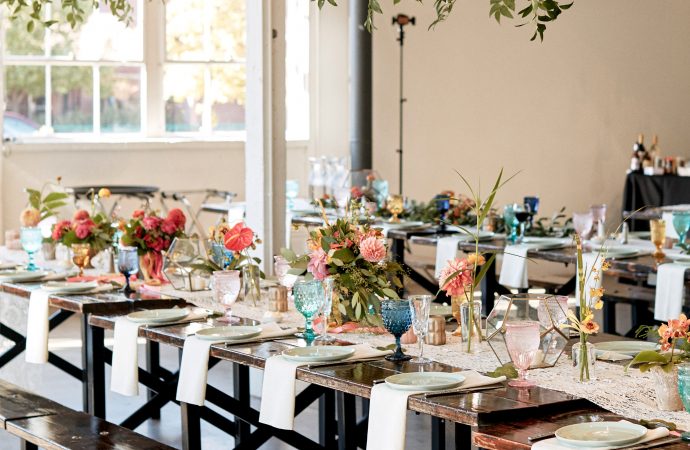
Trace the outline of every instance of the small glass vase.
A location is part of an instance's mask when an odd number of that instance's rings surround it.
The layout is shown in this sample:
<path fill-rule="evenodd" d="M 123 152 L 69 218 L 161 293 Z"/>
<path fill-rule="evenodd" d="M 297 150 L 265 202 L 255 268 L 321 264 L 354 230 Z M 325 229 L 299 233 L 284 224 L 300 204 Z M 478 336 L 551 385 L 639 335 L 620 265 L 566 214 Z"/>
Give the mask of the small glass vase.
<path fill-rule="evenodd" d="M 655 399 L 658 409 L 662 411 L 679 411 L 684 409 L 679 393 L 678 374 L 678 367 L 674 365 L 673 369 L 668 372 L 664 371 L 660 366 L 651 367 L 650 372 L 655 381 L 654 386 L 656 397 Z"/>
<path fill-rule="evenodd" d="M 583 352 L 583 346 L 582 342 L 576 342 L 572 348 L 572 355 L 574 379 L 579 382 L 583 383 L 587 383 L 595 379 L 595 372 L 596 350 L 594 345 L 590 343 L 585 343 L 586 347 L 586 352 Z"/>
<path fill-rule="evenodd" d="M 260 271 L 258 266 L 254 265 L 247 265 L 242 267 L 243 301 L 248 302 L 255 306 L 259 303 L 261 298 L 260 293 Z"/>
<path fill-rule="evenodd" d="M 460 305 L 460 323 L 462 336 L 461 337 L 462 341 L 461 352 L 472 354 L 479 353 L 481 349 L 480 345 L 482 340 L 481 321 L 481 314 L 482 306 L 480 301 L 466 301 Z"/>

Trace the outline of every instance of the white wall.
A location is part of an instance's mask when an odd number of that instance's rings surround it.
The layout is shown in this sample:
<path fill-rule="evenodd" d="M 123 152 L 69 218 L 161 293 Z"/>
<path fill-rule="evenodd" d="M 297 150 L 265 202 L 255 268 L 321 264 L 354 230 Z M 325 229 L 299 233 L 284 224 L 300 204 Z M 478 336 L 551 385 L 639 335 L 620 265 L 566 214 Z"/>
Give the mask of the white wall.
<path fill-rule="evenodd" d="M 427 32 L 433 17 L 433 5 L 406 0 L 394 7 L 387 1 L 384 17 L 379 17 L 374 38 L 374 163 L 379 172 L 397 186 L 397 120 L 399 55 L 395 29 L 389 19 L 400 11 L 417 17 L 417 26 L 406 28 L 405 63 L 406 104 L 405 173 L 405 194 L 425 200 L 444 188 L 460 190 L 461 184 L 453 168 L 476 180 L 480 177 L 486 193 L 498 170 L 523 171 L 499 196 L 499 203 L 516 200 L 527 194 L 540 194 L 545 213 L 563 207 L 580 210 L 595 202 L 604 202 L 619 210 L 625 173 L 637 132 L 658 133 L 664 154 L 690 156 L 690 1 L 616 0 L 597 1 L 576 0 L 574 6 L 547 29 L 544 43 L 530 42 L 531 29 L 513 27 L 510 22 L 499 25 L 488 15 L 488 2 L 465 1 L 458 4 L 448 21 Z"/>

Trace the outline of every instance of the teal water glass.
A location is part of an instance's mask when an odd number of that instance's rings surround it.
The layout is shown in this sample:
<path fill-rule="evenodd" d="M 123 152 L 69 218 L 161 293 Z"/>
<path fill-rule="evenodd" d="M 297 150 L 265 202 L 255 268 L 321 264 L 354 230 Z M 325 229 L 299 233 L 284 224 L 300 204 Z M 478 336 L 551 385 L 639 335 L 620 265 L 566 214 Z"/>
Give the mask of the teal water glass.
<path fill-rule="evenodd" d="M 405 361 L 411 359 L 411 356 L 405 355 L 402 351 L 400 338 L 403 334 L 408 331 L 412 323 L 412 315 L 409 300 L 383 300 L 381 303 L 381 312 L 384 326 L 395 338 L 396 344 L 396 348 L 394 353 L 385 357 L 388 361 Z"/>
<path fill-rule="evenodd" d="M 296 309 L 304 316 L 306 321 L 305 326 L 305 330 L 301 336 L 309 342 L 313 341 L 316 335 L 313 329 L 313 319 L 319 312 L 322 308 L 324 303 L 324 292 L 321 281 L 316 280 L 304 281 L 297 281 L 293 287 L 293 296 Z"/>
<path fill-rule="evenodd" d="M 672 218 L 672 222 L 675 230 L 679 237 L 679 244 L 685 243 L 686 238 L 687 234 L 690 229 L 690 211 L 677 211 L 673 213 Z"/>
<path fill-rule="evenodd" d="M 678 386 L 680 397 L 684 406 L 686 411 L 690 412 L 690 363 L 685 363 L 677 365 L 678 371 Z M 683 441 L 690 441 L 690 432 L 684 432 L 681 436 Z"/>
<path fill-rule="evenodd" d="M 20 241 L 24 250 L 28 253 L 28 264 L 26 269 L 29 271 L 36 271 L 40 268 L 36 267 L 34 255 L 42 248 L 43 237 L 41 229 L 37 227 L 22 227 L 20 233 Z"/>
<path fill-rule="evenodd" d="M 506 240 L 512 243 L 515 243 L 517 239 L 517 227 L 519 223 L 516 218 L 513 204 L 509 204 L 504 207 L 504 212 L 503 216 L 505 227 L 506 236 Z"/>

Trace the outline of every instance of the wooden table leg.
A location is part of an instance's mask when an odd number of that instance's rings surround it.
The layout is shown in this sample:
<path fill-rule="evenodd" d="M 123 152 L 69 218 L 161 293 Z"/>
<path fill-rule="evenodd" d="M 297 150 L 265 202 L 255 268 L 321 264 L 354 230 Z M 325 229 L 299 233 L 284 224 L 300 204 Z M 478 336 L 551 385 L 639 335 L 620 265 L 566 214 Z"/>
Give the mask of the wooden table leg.
<path fill-rule="evenodd" d="M 105 366 L 104 343 L 104 329 L 90 326 L 88 322 L 88 315 L 82 315 L 81 320 L 82 344 L 82 355 L 83 369 L 85 373 L 85 380 L 83 380 L 83 395 L 84 411 L 97 417 L 106 419 L 105 391 Z"/>

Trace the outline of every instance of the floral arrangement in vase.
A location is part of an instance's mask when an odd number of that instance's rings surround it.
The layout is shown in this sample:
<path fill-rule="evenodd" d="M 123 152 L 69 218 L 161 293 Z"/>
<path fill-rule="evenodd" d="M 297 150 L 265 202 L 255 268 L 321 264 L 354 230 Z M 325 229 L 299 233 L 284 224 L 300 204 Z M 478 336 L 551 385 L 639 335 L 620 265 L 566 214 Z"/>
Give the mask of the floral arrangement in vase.
<path fill-rule="evenodd" d="M 66 200 L 69 196 L 66 192 L 53 191 L 49 188 L 56 185 L 52 183 L 47 183 L 42 186 L 41 191 L 29 188 L 24 189 L 28 196 L 28 203 L 25 209 L 20 213 L 20 222 L 23 227 L 36 227 L 39 223 L 48 218 L 56 215 L 56 210 L 66 205 Z M 58 177 L 56 186 L 60 185 L 61 177 Z"/>
<path fill-rule="evenodd" d="M 282 255 L 291 265 L 290 273 L 320 280 L 330 277 L 334 279 L 334 316 L 338 324 L 342 324 L 344 318 L 372 326 L 382 326 L 380 299 L 399 299 L 396 289 L 402 289 L 403 268 L 398 263 L 387 259 L 387 246 L 381 230 L 355 221 L 342 218 L 331 223 L 327 221 L 325 226 L 312 231 L 307 242 L 310 253 L 299 257 L 291 249 L 282 249 Z"/>
<path fill-rule="evenodd" d="M 106 216 L 102 213 L 98 213 L 94 215 L 85 210 L 78 210 L 74 214 L 71 220 L 63 220 L 58 222 L 53 226 L 51 238 L 56 243 L 60 243 L 66 246 L 70 247 L 75 244 L 89 244 L 93 255 L 111 246 L 113 242 L 113 237 L 115 230 Z"/>
<path fill-rule="evenodd" d="M 185 232 L 186 217 L 180 209 L 175 208 L 169 211 L 168 215 L 164 218 L 159 217 L 153 212 L 146 212 L 142 210 L 135 210 L 130 221 L 122 225 L 122 233 L 121 241 L 123 245 L 136 247 L 140 258 L 140 267 L 144 276 L 147 281 L 155 280 L 162 283 L 166 280 L 162 273 L 163 261 L 162 252 L 168 249 L 174 238 L 179 237 L 186 237 Z"/>

